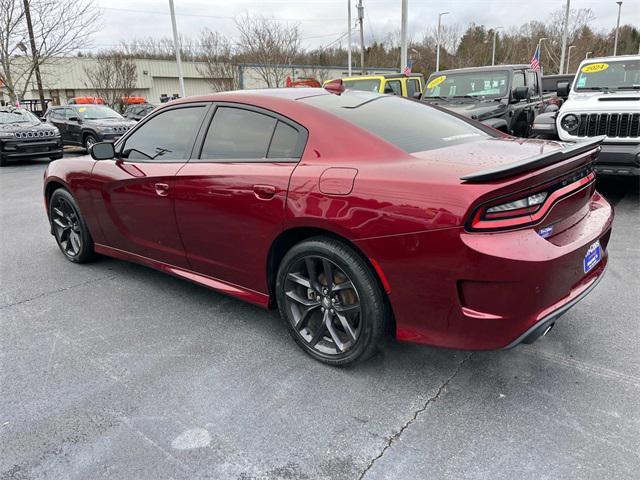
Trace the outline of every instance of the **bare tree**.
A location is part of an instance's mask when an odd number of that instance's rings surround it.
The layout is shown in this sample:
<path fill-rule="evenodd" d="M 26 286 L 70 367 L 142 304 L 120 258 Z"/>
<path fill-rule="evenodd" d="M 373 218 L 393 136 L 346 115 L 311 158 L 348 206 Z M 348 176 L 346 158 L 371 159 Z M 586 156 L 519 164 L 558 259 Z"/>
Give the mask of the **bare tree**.
<path fill-rule="evenodd" d="M 258 74 L 264 81 L 269 88 L 282 87 L 289 72 L 283 66 L 290 64 L 295 56 L 300 52 L 300 37 L 299 24 L 286 24 L 280 23 L 273 19 L 246 14 L 236 19 L 235 23 L 240 35 L 240 55 L 245 62 L 253 63 Z"/>
<path fill-rule="evenodd" d="M 27 36 L 23 2 L 19 0 L 0 0 L 0 80 L 8 91 L 11 101 L 23 97 L 30 86 L 35 67 L 33 59 L 36 58 L 39 66 L 50 64 L 60 57 L 69 56 L 80 47 L 86 47 L 98 24 L 99 13 L 92 0 L 29 0 L 36 50 L 36 54 L 27 55 Z"/>
<path fill-rule="evenodd" d="M 122 53 L 113 53 L 97 57 L 92 68 L 85 68 L 85 73 L 88 79 L 88 87 L 94 90 L 97 96 L 103 98 L 107 105 L 115 109 L 123 109 L 122 98 L 131 96 L 135 90 L 137 81 L 137 71 L 136 66 L 133 61 L 127 58 Z"/>
<path fill-rule="evenodd" d="M 202 63 L 197 65 L 196 68 L 201 75 L 207 80 L 213 91 L 220 92 L 218 91 L 236 90 L 240 88 L 240 66 L 237 61 L 233 44 L 222 34 L 206 29 L 201 32 L 198 53 L 198 58 Z"/>

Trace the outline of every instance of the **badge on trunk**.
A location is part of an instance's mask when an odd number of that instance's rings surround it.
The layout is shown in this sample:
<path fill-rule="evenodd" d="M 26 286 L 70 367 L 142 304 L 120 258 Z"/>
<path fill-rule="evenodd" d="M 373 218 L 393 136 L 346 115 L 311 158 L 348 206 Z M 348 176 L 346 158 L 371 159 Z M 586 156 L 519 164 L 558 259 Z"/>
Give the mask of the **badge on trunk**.
<path fill-rule="evenodd" d="M 590 246 L 585 255 L 583 262 L 584 272 L 587 273 L 593 269 L 597 265 L 601 259 L 601 247 L 599 241 L 597 241 Z"/>

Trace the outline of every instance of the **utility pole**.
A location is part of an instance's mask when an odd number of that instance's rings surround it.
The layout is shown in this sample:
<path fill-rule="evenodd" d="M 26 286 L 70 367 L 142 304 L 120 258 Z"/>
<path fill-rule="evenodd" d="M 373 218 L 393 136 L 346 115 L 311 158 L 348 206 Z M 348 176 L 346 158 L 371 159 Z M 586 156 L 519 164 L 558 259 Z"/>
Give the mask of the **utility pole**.
<path fill-rule="evenodd" d="M 24 11 L 26 19 L 32 54 L 32 61 L 33 61 L 39 98 L 41 104 L 42 116 L 46 111 L 46 105 L 40 71 L 38 51 L 37 50 L 35 40 L 30 12 L 29 0 L 23 0 Z"/>
<path fill-rule="evenodd" d="M 351 32 L 352 28 L 351 23 L 351 0 L 347 0 L 348 8 L 348 49 L 347 47 L 348 55 L 348 76 L 352 76 L 352 53 L 351 49 L 352 45 L 352 39 Z"/>
<path fill-rule="evenodd" d="M 438 14 L 437 36 L 436 57 L 436 71 L 439 71 L 440 59 L 440 55 L 441 33 L 441 20 L 442 16 L 447 14 L 450 12 L 442 12 Z"/>
<path fill-rule="evenodd" d="M 547 40 L 547 37 L 541 37 L 538 42 L 538 49 L 540 53 L 539 61 L 541 72 L 543 72 L 542 61 L 542 42 L 545 40 Z"/>
<path fill-rule="evenodd" d="M 180 94 L 183 99 L 185 97 L 185 93 L 184 80 L 181 59 L 181 48 L 178 36 L 177 29 L 174 6 L 173 0 L 169 0 L 170 12 L 172 25 L 174 44 L 177 66 L 179 81 Z"/>
<path fill-rule="evenodd" d="M 408 64 L 407 59 L 407 36 L 408 14 L 408 0 L 402 0 L 401 7 L 402 8 L 401 15 L 401 69 L 400 67 L 401 72 L 404 72 Z"/>
<path fill-rule="evenodd" d="M 361 0 L 359 0 L 358 9 L 358 16 L 360 32 L 360 43 L 361 49 L 360 47 L 361 53 L 361 75 L 365 75 L 365 61 L 364 38 L 363 28 L 364 12 L 364 8 Z"/>
<path fill-rule="evenodd" d="M 565 73 L 570 73 L 570 64 L 571 52 L 573 48 L 578 48 L 574 45 L 570 45 L 568 49 L 567 60 L 566 70 Z"/>
<path fill-rule="evenodd" d="M 613 56 L 617 56 L 617 50 L 618 38 L 620 21 L 622 1 L 617 1 L 618 7 L 617 26 L 616 24 L 615 36 L 614 45 Z"/>
<path fill-rule="evenodd" d="M 568 24 L 570 9 L 570 0 L 567 0 L 563 30 L 561 55 L 559 73 L 561 74 L 563 73 L 563 69 L 565 62 L 565 54 L 567 46 L 568 28 Z"/>
<path fill-rule="evenodd" d="M 493 66 L 495 65 L 496 47 L 497 30 L 503 28 L 501 27 L 496 27 L 494 30 L 493 40 L 492 55 L 492 61 L 491 65 Z"/>

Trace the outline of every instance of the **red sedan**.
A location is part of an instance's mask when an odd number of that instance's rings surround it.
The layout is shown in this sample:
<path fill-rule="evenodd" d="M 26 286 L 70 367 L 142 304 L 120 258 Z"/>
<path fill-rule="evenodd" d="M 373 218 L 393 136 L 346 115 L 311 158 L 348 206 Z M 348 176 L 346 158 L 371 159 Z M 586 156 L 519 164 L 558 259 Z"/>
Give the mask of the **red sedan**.
<path fill-rule="evenodd" d="M 277 307 L 297 343 L 312 357 L 335 366 L 372 356 L 384 335 L 391 333 L 398 339 L 461 349 L 499 349 L 534 340 L 549 330 L 559 316 L 590 292 L 604 274 L 613 214 L 611 206 L 596 191 L 592 164 L 599 151 L 598 140 L 574 145 L 513 138 L 431 106 L 396 97 L 352 90 L 339 95 L 320 89 L 286 89 L 234 92 L 178 100 L 156 110 L 114 144 L 96 143 L 89 156 L 55 161 L 46 169 L 44 193 L 51 229 L 63 254 L 74 263 L 87 262 L 97 253 L 144 264 L 267 308 Z"/>

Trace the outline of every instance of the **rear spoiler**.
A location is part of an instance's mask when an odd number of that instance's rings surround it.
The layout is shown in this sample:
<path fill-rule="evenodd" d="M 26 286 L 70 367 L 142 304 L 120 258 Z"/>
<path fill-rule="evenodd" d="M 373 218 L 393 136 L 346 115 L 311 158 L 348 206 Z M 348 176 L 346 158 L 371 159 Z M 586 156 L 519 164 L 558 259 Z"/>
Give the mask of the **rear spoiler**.
<path fill-rule="evenodd" d="M 515 175 L 536 169 L 545 167 L 568 159 L 599 147 L 607 136 L 599 136 L 586 141 L 568 145 L 561 149 L 527 158 L 520 161 L 505 165 L 496 168 L 488 169 L 460 177 L 461 180 L 467 183 L 478 183 L 491 181 Z"/>

